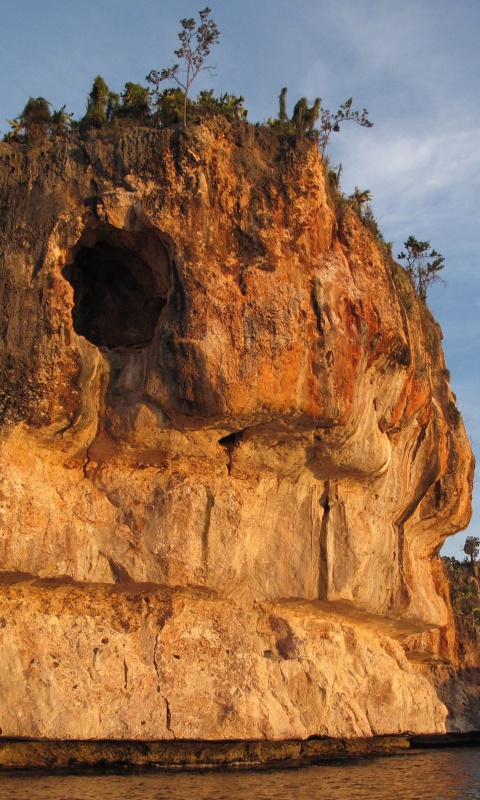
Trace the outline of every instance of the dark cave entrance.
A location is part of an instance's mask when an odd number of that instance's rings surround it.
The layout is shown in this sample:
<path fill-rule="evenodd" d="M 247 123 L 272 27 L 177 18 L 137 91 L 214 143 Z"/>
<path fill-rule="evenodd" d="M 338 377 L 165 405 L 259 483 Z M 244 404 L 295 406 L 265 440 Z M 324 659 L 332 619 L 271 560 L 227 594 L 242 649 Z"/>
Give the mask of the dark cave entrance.
<path fill-rule="evenodd" d="M 86 229 L 73 252 L 73 261 L 64 268 L 64 275 L 74 288 L 74 303 L 72 317 L 75 332 L 100 348 L 114 349 L 146 346 L 152 341 L 159 318 L 166 303 L 169 289 L 171 284 L 173 247 L 167 237 L 163 239 L 154 231 L 129 232 L 104 226 Z"/>

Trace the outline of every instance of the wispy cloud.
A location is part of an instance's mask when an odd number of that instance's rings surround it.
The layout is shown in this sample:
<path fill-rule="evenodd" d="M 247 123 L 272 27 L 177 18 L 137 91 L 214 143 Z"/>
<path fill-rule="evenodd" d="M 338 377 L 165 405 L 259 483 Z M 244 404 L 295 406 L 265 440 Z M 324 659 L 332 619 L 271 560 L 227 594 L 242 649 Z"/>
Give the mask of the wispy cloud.
<path fill-rule="evenodd" d="M 355 185 L 372 190 L 374 211 L 381 219 L 381 227 L 386 229 L 386 239 L 401 240 L 411 233 L 420 238 L 430 239 L 437 236 L 443 240 L 462 239 L 454 245 L 464 253 L 470 251 L 473 259 L 479 256 L 478 231 L 471 218 L 478 205 L 476 200 L 480 178 L 480 151 L 478 147 L 479 132 L 476 128 L 453 131 L 432 130 L 414 135 L 407 131 L 391 127 L 387 130 L 359 132 L 350 129 L 332 148 L 333 159 L 343 163 L 343 185 L 346 192 L 350 193 Z"/>
<path fill-rule="evenodd" d="M 460 191 L 468 187 L 473 191 L 475 182 L 480 176 L 480 150 L 478 146 L 480 129 L 449 130 L 431 130 L 424 133 L 414 133 L 391 126 L 387 129 L 368 131 L 368 135 L 358 135 L 357 131 L 343 129 L 341 147 L 335 147 L 335 153 L 344 157 L 344 177 L 352 178 L 354 174 L 358 175 L 357 180 L 375 185 L 377 194 L 386 200 L 396 195 L 403 206 L 407 206 L 409 200 L 420 202 L 432 193 L 444 192 L 448 196 L 452 187 Z M 332 144 L 336 143 L 332 136 Z"/>

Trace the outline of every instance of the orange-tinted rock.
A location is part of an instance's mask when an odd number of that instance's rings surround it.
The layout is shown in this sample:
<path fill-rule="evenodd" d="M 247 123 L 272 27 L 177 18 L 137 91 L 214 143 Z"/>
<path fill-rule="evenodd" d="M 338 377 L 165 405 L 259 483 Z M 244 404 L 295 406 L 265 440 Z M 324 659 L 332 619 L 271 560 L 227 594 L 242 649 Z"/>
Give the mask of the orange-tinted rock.
<path fill-rule="evenodd" d="M 154 738 L 281 738 L 443 730 L 445 710 L 426 679 L 413 673 L 396 639 L 446 623 L 446 604 L 435 589 L 430 560 L 447 536 L 469 523 L 473 457 L 449 387 L 440 342 L 441 332 L 403 274 L 348 206 L 336 211 L 325 187 L 323 164 L 313 143 L 285 143 L 260 128 L 217 120 L 182 132 L 139 130 L 114 139 L 47 143 L 43 150 L 0 144 L 0 181 L 4 206 L 2 280 L 2 503 L 0 561 L 2 571 L 56 580 L 55 585 L 13 582 L 0 596 L 8 626 L 0 631 L 3 661 L 14 684 L 1 726 L 6 736 Z M 125 597 L 118 615 L 125 627 L 118 631 L 109 612 L 113 597 Z M 143 612 L 144 583 L 159 610 Z M 102 637 L 115 642 L 99 669 Z M 95 614 L 83 608 L 82 595 L 95 598 Z M 53 640 L 59 653 L 55 669 L 49 661 Z M 56 701 L 69 712 L 52 712 Z"/>

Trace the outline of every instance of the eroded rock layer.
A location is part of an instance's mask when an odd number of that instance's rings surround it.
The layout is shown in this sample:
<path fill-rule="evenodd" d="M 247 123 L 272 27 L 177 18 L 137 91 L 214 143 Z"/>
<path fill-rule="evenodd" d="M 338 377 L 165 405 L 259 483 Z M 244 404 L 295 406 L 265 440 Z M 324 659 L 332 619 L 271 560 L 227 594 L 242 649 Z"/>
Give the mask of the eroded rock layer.
<path fill-rule="evenodd" d="M 434 585 L 431 560 L 447 536 L 468 524 L 473 460 L 444 366 L 440 331 L 408 280 L 350 207 L 332 202 L 314 143 L 283 141 L 260 128 L 218 120 L 183 131 L 134 131 L 113 139 L 69 140 L 26 150 L 22 145 L 0 144 L 2 215 L 0 405 L 2 410 L 0 568 L 2 735 L 56 738 L 293 738 L 443 731 L 446 711 L 430 683 L 404 658 L 403 637 L 446 624 L 446 604 Z"/>

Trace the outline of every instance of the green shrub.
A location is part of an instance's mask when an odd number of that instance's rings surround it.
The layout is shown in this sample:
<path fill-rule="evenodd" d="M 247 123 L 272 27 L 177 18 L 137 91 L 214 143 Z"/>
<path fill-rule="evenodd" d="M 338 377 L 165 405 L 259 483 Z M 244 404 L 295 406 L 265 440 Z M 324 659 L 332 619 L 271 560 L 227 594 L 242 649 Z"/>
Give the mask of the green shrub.
<path fill-rule="evenodd" d="M 232 94 L 225 93 L 218 98 L 213 97 L 213 89 L 209 90 L 202 90 L 197 97 L 196 103 L 194 105 L 195 111 L 200 113 L 201 116 L 210 117 L 220 113 L 229 119 L 241 119 L 245 120 L 247 117 L 247 111 L 244 107 L 244 100 L 243 96 L 238 97 Z"/>
<path fill-rule="evenodd" d="M 148 89 L 140 84 L 131 82 L 127 82 L 121 95 L 121 104 L 114 112 L 115 117 L 127 119 L 139 124 L 147 124 L 150 119 L 150 94 Z"/>

